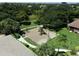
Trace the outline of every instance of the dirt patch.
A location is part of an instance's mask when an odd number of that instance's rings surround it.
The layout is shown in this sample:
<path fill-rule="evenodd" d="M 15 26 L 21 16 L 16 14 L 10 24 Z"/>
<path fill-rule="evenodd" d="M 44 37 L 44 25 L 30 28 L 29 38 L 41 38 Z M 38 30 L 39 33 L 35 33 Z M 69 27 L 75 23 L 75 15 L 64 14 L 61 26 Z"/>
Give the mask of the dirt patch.
<path fill-rule="evenodd" d="M 40 35 L 39 28 L 35 28 L 33 29 L 32 29 L 27 32 L 26 32 L 25 36 L 27 36 L 32 39 L 32 41 L 36 42 L 38 44 L 46 43 L 50 37 L 51 38 L 52 38 L 56 36 L 56 33 L 45 29 L 44 30 L 46 34 Z"/>

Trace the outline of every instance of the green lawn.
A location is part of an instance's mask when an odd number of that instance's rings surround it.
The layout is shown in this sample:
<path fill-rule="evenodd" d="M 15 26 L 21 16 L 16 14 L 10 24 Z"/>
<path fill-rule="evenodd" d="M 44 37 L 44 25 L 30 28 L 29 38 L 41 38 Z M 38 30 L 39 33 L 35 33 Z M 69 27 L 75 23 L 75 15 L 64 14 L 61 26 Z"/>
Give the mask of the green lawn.
<path fill-rule="evenodd" d="M 21 29 L 26 28 L 28 29 L 32 27 L 37 26 L 37 24 L 35 23 L 38 19 L 38 16 L 36 15 L 33 15 L 29 16 L 29 18 L 31 22 L 31 24 L 29 25 L 21 25 L 20 27 Z"/>
<path fill-rule="evenodd" d="M 65 28 L 62 29 L 58 32 L 56 32 L 60 35 L 65 35 L 66 37 L 66 41 L 59 40 L 61 39 L 57 36 L 56 38 L 52 39 L 50 39 L 47 43 L 48 45 L 56 48 L 62 48 L 73 49 L 77 47 L 79 47 L 79 34 L 72 32 L 68 32 L 70 31 Z"/>

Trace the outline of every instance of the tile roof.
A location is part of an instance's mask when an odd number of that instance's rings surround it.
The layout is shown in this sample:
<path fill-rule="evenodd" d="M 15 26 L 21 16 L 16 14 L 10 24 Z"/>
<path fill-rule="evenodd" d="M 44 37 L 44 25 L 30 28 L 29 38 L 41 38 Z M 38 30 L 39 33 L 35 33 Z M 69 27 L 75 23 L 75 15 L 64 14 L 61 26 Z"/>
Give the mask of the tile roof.
<path fill-rule="evenodd" d="M 69 24 L 67 25 L 75 28 L 79 28 L 79 19 L 76 20 Z"/>

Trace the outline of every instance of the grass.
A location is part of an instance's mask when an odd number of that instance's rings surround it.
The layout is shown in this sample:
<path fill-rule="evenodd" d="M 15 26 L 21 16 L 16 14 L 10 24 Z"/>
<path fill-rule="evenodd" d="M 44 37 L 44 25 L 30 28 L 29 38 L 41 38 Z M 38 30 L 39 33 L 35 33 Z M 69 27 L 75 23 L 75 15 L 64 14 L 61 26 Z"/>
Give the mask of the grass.
<path fill-rule="evenodd" d="M 36 26 L 38 25 L 34 23 L 32 22 L 31 21 L 31 25 L 21 25 L 20 27 L 21 29 L 25 28 L 34 27 L 32 26 Z"/>
<path fill-rule="evenodd" d="M 29 15 L 29 19 L 33 21 L 33 20 L 37 20 L 39 16 L 34 14 L 30 16 Z"/>
<path fill-rule="evenodd" d="M 30 25 L 21 25 L 20 27 L 21 29 L 30 27 L 37 26 L 37 24 L 35 23 L 38 19 L 38 16 L 33 14 L 34 15 L 29 16 L 29 21 L 30 19 L 31 23 Z"/>
<path fill-rule="evenodd" d="M 21 30 L 24 31 L 28 31 L 28 30 L 36 28 L 38 26 L 29 26 L 31 25 L 27 26 L 25 24 Z"/>
<path fill-rule="evenodd" d="M 68 28 L 64 28 L 62 29 L 58 32 L 56 32 L 60 35 L 65 35 L 67 40 L 66 41 L 66 42 L 60 40 L 60 38 L 58 36 L 55 38 L 48 41 L 47 44 L 50 46 L 54 46 L 55 48 L 59 48 L 57 47 L 61 48 L 74 49 L 77 47 L 79 47 L 79 34 L 72 32 L 68 32 L 70 31 L 66 29 Z"/>
<path fill-rule="evenodd" d="M 26 31 L 28 29 L 32 29 L 36 27 L 38 25 L 34 22 L 36 21 L 35 20 L 31 21 L 31 24 L 29 25 L 21 25 L 20 27 L 21 29 L 26 28 Z"/>
<path fill-rule="evenodd" d="M 36 46 L 38 46 L 38 44 L 37 44 L 29 38 L 25 38 L 25 40 L 31 44 L 32 44 Z"/>
<path fill-rule="evenodd" d="M 20 37 L 20 34 L 16 33 L 12 34 L 11 35 L 17 39 L 21 38 Z"/>

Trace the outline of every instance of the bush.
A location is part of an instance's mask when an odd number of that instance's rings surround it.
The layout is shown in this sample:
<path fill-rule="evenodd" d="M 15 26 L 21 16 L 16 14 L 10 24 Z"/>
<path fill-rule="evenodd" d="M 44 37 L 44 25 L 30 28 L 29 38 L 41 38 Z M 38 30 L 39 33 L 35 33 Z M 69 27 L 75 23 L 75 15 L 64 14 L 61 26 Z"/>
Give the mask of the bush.
<path fill-rule="evenodd" d="M 17 39 L 21 38 L 20 37 L 20 34 L 16 33 L 14 33 L 13 36 Z"/>
<path fill-rule="evenodd" d="M 32 23 L 30 22 L 23 22 L 20 24 L 26 25 L 30 25 Z"/>
<path fill-rule="evenodd" d="M 40 46 L 34 50 L 35 53 L 40 56 L 49 56 L 47 55 L 51 56 L 54 56 L 55 54 L 55 52 L 54 47 L 51 47 L 46 44 L 44 44 Z"/>

